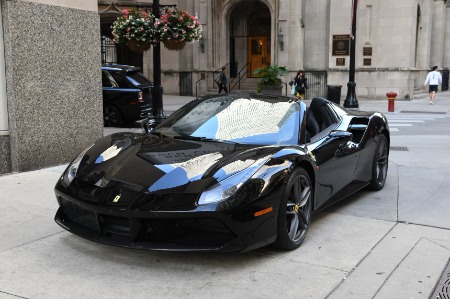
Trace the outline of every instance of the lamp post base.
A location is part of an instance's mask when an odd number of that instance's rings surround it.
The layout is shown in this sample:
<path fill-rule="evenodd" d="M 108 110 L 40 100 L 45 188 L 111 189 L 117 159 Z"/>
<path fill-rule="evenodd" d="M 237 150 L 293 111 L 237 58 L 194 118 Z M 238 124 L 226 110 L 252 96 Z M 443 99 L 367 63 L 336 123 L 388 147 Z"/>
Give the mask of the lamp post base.
<path fill-rule="evenodd" d="M 346 108 L 359 108 L 359 104 L 357 100 L 355 91 L 356 83 L 354 82 L 348 82 L 347 85 L 348 89 L 346 98 L 343 106 Z"/>

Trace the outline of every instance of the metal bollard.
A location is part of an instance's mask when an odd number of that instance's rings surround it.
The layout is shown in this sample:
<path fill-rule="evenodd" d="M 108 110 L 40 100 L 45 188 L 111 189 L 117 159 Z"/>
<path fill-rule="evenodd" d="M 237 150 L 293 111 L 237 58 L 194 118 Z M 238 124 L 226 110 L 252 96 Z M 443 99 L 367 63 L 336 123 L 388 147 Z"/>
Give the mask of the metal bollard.
<path fill-rule="evenodd" d="M 394 112 L 395 100 L 397 96 L 397 93 L 393 92 L 388 92 L 386 95 L 388 99 L 388 112 Z"/>

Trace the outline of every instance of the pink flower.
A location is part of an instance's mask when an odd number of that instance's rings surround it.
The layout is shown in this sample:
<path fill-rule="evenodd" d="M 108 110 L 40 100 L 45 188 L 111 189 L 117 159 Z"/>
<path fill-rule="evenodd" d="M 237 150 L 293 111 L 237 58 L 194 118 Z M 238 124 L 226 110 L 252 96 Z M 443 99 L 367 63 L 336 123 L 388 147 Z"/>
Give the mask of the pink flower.
<path fill-rule="evenodd" d="M 180 16 L 178 20 L 180 21 L 183 21 L 183 18 L 181 17 Z"/>
<path fill-rule="evenodd" d="M 128 10 L 123 10 L 123 15 L 126 16 L 129 14 Z"/>
<path fill-rule="evenodd" d="M 131 29 L 131 27 L 128 27 L 127 30 L 128 33 Z"/>
<path fill-rule="evenodd" d="M 143 17 L 147 17 L 148 15 L 144 10 L 142 13 Z"/>

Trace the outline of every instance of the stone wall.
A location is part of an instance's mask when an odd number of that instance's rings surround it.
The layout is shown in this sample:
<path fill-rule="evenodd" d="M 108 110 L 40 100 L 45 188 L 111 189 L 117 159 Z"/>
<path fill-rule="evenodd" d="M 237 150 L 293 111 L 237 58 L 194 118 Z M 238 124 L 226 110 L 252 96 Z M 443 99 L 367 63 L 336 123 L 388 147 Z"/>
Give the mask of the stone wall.
<path fill-rule="evenodd" d="M 99 35 L 99 17 L 97 11 L 85 10 L 26 1 L 1 1 L 4 34 L 7 98 L 10 140 L 0 142 L 0 149 L 9 143 L 10 149 L 10 163 L 8 157 L 0 156 L 0 173 L 2 170 L 1 165 L 11 165 L 11 171 L 26 171 L 69 162 L 83 148 L 102 136 L 103 128 Z"/>
<path fill-rule="evenodd" d="M 10 149 L 10 136 L 8 135 L 0 135 L 0 174 L 5 173 L 11 172 L 11 168 Z"/>

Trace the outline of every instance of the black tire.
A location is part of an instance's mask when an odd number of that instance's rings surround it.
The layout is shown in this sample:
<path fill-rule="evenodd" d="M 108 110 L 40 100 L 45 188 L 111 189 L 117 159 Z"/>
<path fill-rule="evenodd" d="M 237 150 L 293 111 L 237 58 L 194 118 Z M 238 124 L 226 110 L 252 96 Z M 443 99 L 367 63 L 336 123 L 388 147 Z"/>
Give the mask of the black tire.
<path fill-rule="evenodd" d="M 292 250 L 297 248 L 301 245 L 305 238 L 311 222 L 313 194 L 313 189 L 309 175 L 306 170 L 302 168 L 297 168 L 291 175 L 285 185 L 285 189 L 281 200 L 278 215 L 277 234 L 277 238 L 273 246 L 285 250 Z"/>
<path fill-rule="evenodd" d="M 104 122 L 104 126 L 109 127 L 119 127 L 123 126 L 124 123 L 123 118 L 120 112 L 115 106 L 110 105 L 106 104 L 108 105 L 104 105 L 103 110 Z"/>
<path fill-rule="evenodd" d="M 372 177 L 370 183 L 371 184 L 367 187 L 371 190 L 377 191 L 382 189 L 384 187 L 386 179 L 388 168 L 388 145 L 386 137 L 384 135 L 380 135 L 374 155 L 373 163 L 372 168 Z"/>

